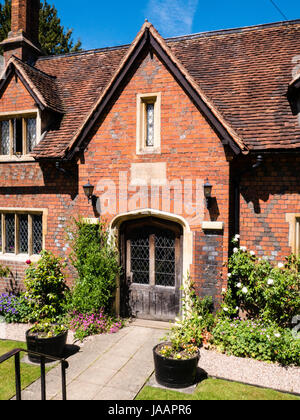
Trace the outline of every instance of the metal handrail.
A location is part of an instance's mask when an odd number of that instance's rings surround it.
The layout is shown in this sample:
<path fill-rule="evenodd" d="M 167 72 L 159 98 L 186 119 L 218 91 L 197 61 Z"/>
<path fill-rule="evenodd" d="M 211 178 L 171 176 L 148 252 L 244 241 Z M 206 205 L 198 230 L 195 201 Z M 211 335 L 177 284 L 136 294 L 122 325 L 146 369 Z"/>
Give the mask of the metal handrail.
<path fill-rule="evenodd" d="M 20 360 L 20 352 L 30 353 L 32 355 L 40 357 L 41 377 L 41 400 L 46 400 L 46 380 L 45 369 L 46 359 L 61 362 L 62 385 L 62 400 L 67 400 L 66 389 L 66 370 L 69 366 L 68 362 L 64 359 L 51 356 L 41 353 L 30 351 L 23 349 L 17 348 L 1 356 L 0 357 L 0 364 L 8 360 L 13 357 L 15 357 L 15 372 L 16 394 L 16 400 L 19 401 L 21 400 L 21 383 Z"/>

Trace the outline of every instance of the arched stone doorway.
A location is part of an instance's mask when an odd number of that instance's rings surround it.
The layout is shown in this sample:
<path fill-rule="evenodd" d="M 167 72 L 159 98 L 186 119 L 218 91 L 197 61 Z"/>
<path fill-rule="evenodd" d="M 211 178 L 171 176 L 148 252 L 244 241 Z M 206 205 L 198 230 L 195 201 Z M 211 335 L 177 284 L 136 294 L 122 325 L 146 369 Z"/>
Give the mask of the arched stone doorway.
<path fill-rule="evenodd" d="M 150 216 L 124 221 L 119 228 L 120 258 L 123 269 L 120 279 L 120 312 L 122 316 L 132 316 L 137 318 L 167 321 L 173 321 L 180 311 L 181 293 L 181 288 L 183 275 L 182 268 L 183 242 L 183 229 L 180 224 Z"/>

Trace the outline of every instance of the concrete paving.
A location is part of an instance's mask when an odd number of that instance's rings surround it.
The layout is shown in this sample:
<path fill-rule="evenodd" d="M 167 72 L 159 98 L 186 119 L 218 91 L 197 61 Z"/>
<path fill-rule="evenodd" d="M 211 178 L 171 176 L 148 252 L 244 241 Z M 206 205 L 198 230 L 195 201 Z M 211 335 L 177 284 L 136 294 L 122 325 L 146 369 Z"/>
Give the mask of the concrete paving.
<path fill-rule="evenodd" d="M 152 374 L 154 370 L 152 349 L 167 333 L 168 324 L 136 321 L 115 334 L 109 335 L 102 335 L 93 337 L 82 346 L 79 351 L 68 358 L 69 366 L 67 370 L 67 400 L 133 400 Z M 46 390 L 47 400 L 58 400 L 62 399 L 61 386 L 61 370 L 60 365 L 53 368 L 46 376 Z M 40 379 L 22 392 L 22 400 L 41 400 L 41 395 Z"/>

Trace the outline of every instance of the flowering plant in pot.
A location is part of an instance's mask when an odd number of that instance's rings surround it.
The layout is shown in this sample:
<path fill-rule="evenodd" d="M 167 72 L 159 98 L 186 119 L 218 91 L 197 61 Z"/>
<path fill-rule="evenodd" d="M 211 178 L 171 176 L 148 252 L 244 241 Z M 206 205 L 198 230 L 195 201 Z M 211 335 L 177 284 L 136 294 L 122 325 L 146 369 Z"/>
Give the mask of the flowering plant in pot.
<path fill-rule="evenodd" d="M 67 340 L 68 333 L 68 329 L 65 325 L 61 324 L 54 324 L 45 320 L 40 323 L 36 322 L 31 329 L 26 332 L 26 339 L 28 351 L 31 351 L 37 353 L 41 353 L 49 356 L 60 357 L 63 355 L 64 348 L 66 344 Z M 40 357 L 29 352 L 29 360 L 33 362 L 40 362 Z M 46 358 L 46 362 L 53 360 L 49 359 Z"/>
<path fill-rule="evenodd" d="M 162 385 L 172 388 L 184 388 L 192 385 L 196 382 L 197 369 L 200 358 L 199 348 L 203 342 L 203 335 L 212 325 L 214 321 L 211 312 L 212 301 L 208 297 L 200 301 L 196 295 L 193 283 L 188 281 L 184 290 L 183 311 L 184 315 L 182 319 L 177 319 L 169 334 L 165 339 L 167 340 L 155 346 L 153 350 L 156 380 Z"/>
<path fill-rule="evenodd" d="M 193 385 L 196 379 L 197 369 L 200 357 L 199 347 L 195 343 L 185 342 L 183 338 L 179 341 L 171 334 L 170 341 L 163 342 L 154 347 L 153 352 L 156 378 L 157 382 L 165 386 L 172 388 L 184 388 Z M 173 328 L 173 332 L 177 335 Z"/>
<path fill-rule="evenodd" d="M 63 316 L 67 301 L 68 291 L 65 281 L 63 271 L 65 264 L 51 253 L 46 251 L 42 251 L 40 260 L 35 265 L 29 261 L 27 263 L 29 267 L 26 271 L 25 283 L 26 291 L 25 295 L 28 300 L 31 310 L 30 317 L 30 321 L 37 321 L 26 333 L 27 349 L 33 351 L 57 357 L 62 355 L 64 347 L 66 343 L 68 331 L 66 326 L 58 324 L 58 320 Z M 29 359 L 34 362 L 39 362 L 40 358 L 29 353 Z"/>

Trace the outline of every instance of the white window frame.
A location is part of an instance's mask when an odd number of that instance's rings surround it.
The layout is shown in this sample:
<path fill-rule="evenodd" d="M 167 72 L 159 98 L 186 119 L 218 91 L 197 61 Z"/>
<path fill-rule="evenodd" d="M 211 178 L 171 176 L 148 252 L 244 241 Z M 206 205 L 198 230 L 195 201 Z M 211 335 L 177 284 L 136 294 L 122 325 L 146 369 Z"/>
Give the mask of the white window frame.
<path fill-rule="evenodd" d="M 42 215 L 42 250 L 46 249 L 45 248 L 45 239 L 47 232 L 47 222 L 48 210 L 46 209 L 12 208 L 0 208 L 0 217 L 2 241 L 2 245 L 0 248 L 0 260 L 15 260 L 26 261 L 29 257 L 35 261 L 41 256 L 33 253 L 32 230 L 32 215 Z M 15 253 L 5 253 L 6 242 L 5 220 L 5 214 L 15 214 Z M 18 216 L 24 214 L 28 215 L 28 236 L 29 234 L 28 241 L 29 239 L 28 248 L 28 253 L 19 253 L 19 243 L 18 234 L 19 236 Z"/>
<path fill-rule="evenodd" d="M 31 109 L 29 110 L 20 111 L 14 112 L 8 112 L 0 113 L 0 121 L 9 121 L 10 127 L 10 155 L 0 155 L 0 162 L 15 161 L 23 161 L 34 160 L 28 152 L 27 138 L 25 119 L 32 118 L 36 118 L 36 144 L 38 144 L 40 140 L 41 136 L 41 117 L 39 109 Z M 23 126 L 23 150 L 25 149 L 27 152 L 21 155 L 17 155 L 13 153 L 13 118 L 23 118 L 22 122 Z M 0 142 L 1 140 L 1 132 L 0 134 Z"/>
<path fill-rule="evenodd" d="M 161 93 L 160 92 L 156 93 L 151 93 L 137 94 L 137 106 L 136 129 L 136 152 L 139 156 L 139 154 L 161 154 Z M 146 113 L 147 107 L 146 105 L 153 102 L 154 106 L 154 146 L 147 146 L 147 117 Z"/>

